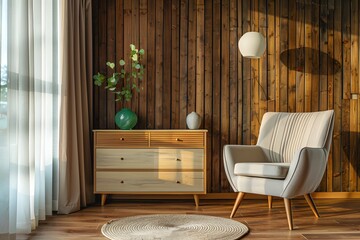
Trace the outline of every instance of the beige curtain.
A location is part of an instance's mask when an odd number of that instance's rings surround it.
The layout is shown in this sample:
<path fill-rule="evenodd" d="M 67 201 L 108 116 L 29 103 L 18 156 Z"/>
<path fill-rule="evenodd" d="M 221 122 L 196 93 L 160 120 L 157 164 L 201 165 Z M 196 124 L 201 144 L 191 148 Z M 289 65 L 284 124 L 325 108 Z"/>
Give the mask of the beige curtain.
<path fill-rule="evenodd" d="M 58 213 L 65 214 L 80 210 L 81 207 L 94 200 L 92 184 L 92 163 L 90 141 L 91 143 L 92 115 L 92 44 L 91 0 L 63 0 L 61 3 L 61 44 L 62 51 L 60 60 L 61 66 L 60 77 L 62 85 L 60 118 L 59 171 L 59 198 Z"/>

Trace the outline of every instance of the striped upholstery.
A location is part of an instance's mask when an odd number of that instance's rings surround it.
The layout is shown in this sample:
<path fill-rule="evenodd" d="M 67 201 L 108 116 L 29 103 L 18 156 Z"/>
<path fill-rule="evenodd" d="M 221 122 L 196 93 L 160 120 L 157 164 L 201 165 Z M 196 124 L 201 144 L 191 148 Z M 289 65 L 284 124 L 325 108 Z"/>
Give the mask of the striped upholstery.
<path fill-rule="evenodd" d="M 263 117 L 258 140 L 257 145 L 262 147 L 266 155 L 271 162 L 281 163 L 283 162 L 290 163 L 293 158 L 296 151 L 304 147 L 324 148 L 323 147 L 328 148 L 326 141 L 329 133 L 333 111 L 322 111 L 324 112 L 301 113 L 282 113 L 268 112 Z M 320 122 L 323 127 L 318 127 Z"/>

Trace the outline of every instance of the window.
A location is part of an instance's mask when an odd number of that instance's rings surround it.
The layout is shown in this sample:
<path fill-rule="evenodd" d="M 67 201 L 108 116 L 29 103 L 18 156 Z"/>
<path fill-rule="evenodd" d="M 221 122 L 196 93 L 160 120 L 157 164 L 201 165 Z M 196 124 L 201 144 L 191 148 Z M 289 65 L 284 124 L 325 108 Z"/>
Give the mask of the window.
<path fill-rule="evenodd" d="M 7 10 L 6 12 L 7 6 L 7 1 L 0 1 L 0 4 L 2 4 L 1 8 L 1 14 L 0 12 L 1 20 L 0 19 L 1 27 L 1 32 L 0 37 L 1 35 L 0 43 L 1 41 L 1 46 L 0 53 L 1 51 L 0 61 L 0 65 L 1 69 L 0 74 L 0 131 L 7 128 L 7 120 L 8 122 L 7 115 L 7 94 L 8 90 L 7 85 L 8 81 L 7 76 Z M 0 136 L 0 145 L 3 144 L 1 140 L 4 136 Z"/>

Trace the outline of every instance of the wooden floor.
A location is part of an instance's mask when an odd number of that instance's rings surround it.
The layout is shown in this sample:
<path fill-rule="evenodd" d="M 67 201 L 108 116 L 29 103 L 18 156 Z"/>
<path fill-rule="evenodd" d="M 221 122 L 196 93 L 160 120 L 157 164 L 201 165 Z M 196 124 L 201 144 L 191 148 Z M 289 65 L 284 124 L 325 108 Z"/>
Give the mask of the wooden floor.
<path fill-rule="evenodd" d="M 321 218 L 316 219 L 304 199 L 293 200 L 293 204 L 294 230 L 289 232 L 284 205 L 282 200 L 274 200 L 273 209 L 268 210 L 266 200 L 250 200 L 245 199 L 236 214 L 234 220 L 239 221 L 245 224 L 250 228 L 250 232 L 242 239 L 262 239 L 266 240 L 297 239 L 360 239 L 360 199 L 315 199 Z M 103 207 L 98 205 L 89 207 L 78 212 L 68 215 L 59 215 L 49 216 L 46 221 L 41 222 L 37 230 L 28 235 L 18 235 L 16 239 L 39 239 L 43 240 L 48 239 L 84 239 L 88 240 L 99 239 L 106 239 L 102 235 L 100 230 L 103 224 L 112 219 L 143 214 L 179 213 L 177 214 L 199 214 L 216 216 L 228 218 L 234 201 L 226 200 L 201 200 L 199 208 L 195 207 L 193 201 L 187 200 L 117 200 L 113 200 Z"/>

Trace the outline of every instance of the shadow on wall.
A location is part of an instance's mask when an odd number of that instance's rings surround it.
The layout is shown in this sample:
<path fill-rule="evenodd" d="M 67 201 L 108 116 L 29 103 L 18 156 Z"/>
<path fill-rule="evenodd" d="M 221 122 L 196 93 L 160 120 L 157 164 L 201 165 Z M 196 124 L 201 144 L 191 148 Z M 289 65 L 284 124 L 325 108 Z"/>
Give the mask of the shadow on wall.
<path fill-rule="evenodd" d="M 291 70 L 307 73 L 325 75 L 333 75 L 340 71 L 341 67 L 340 62 L 336 60 L 326 53 L 312 48 L 304 47 L 300 47 L 302 48 L 290 49 L 284 51 L 280 54 L 280 58 L 281 62 Z M 315 67 L 305 68 L 305 56 L 315 56 L 318 55 L 319 63 L 319 67 Z M 320 67 L 320 62 L 323 59 L 327 59 L 327 67 Z M 287 61 L 291 59 L 295 59 L 295 61 Z"/>

